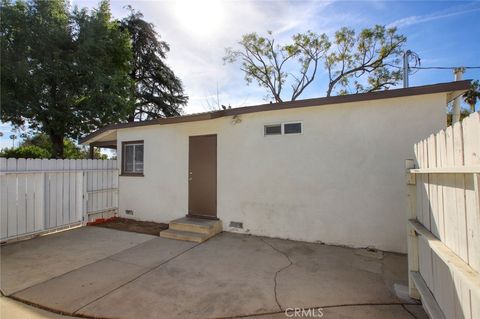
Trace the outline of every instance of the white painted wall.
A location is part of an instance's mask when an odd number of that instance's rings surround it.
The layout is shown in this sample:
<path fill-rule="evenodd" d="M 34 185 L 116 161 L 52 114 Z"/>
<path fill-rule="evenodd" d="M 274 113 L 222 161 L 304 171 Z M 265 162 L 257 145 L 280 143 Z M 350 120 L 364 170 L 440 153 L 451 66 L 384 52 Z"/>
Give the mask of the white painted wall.
<path fill-rule="evenodd" d="M 383 250 L 406 252 L 404 159 L 413 157 L 413 143 L 444 127 L 446 93 L 417 96 L 255 113 L 241 115 L 242 122 L 234 125 L 231 117 L 205 121 L 120 129 L 117 134 L 119 150 L 122 141 L 143 139 L 145 143 L 145 177 L 120 177 L 120 213 L 124 214 L 126 209 L 134 210 L 134 218 L 163 222 L 186 215 L 188 206 L 188 137 L 192 135 L 218 134 L 218 217 L 223 221 L 225 230 L 229 230 L 230 221 L 244 222 L 244 232 L 259 235 L 358 247 L 372 246 Z M 264 124 L 302 120 L 304 132 L 300 135 L 264 136 L 263 131 Z"/>

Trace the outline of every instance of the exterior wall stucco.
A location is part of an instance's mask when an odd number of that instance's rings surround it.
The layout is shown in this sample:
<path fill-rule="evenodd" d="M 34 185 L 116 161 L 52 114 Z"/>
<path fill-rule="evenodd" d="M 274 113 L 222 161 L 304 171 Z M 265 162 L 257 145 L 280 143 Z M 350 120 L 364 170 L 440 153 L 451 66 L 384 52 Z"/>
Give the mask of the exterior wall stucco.
<path fill-rule="evenodd" d="M 231 117 L 204 121 L 121 129 L 116 133 L 119 150 L 122 141 L 143 139 L 145 144 L 144 177 L 120 176 L 120 214 L 124 216 L 125 210 L 132 209 L 136 219 L 165 222 L 184 216 L 188 207 L 188 137 L 194 135 L 217 134 L 217 186 L 217 214 L 224 224 L 224 229 L 234 231 L 227 226 L 232 221 L 243 222 L 244 232 L 259 235 L 358 247 L 372 246 L 383 250 L 406 252 L 404 159 L 413 158 L 413 143 L 444 127 L 446 93 L 417 96 L 255 113 L 240 115 L 241 123 L 234 124 Z M 303 135 L 263 136 L 263 125 L 291 121 L 302 121 Z"/>

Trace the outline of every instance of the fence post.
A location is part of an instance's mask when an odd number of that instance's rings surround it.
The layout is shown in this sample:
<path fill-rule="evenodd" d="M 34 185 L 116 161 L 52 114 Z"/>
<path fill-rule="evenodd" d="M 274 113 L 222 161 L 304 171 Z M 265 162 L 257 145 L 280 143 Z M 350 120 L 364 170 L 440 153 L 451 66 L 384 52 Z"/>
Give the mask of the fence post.
<path fill-rule="evenodd" d="M 408 271 L 409 293 L 410 297 L 416 299 L 420 299 L 420 295 L 414 283 L 412 276 L 412 272 L 419 272 L 419 263 L 418 240 L 417 235 L 414 229 L 410 224 L 408 220 L 412 219 L 416 220 L 416 179 L 415 174 L 410 173 L 410 169 L 415 168 L 415 162 L 412 158 L 405 161 L 406 174 L 407 196 L 407 241 L 408 263 Z"/>

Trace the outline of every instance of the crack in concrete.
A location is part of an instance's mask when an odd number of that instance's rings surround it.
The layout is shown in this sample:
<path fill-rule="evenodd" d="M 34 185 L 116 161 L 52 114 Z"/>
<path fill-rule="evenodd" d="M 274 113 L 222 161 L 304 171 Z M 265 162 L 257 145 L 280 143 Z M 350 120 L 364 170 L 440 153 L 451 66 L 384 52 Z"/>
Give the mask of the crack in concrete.
<path fill-rule="evenodd" d="M 276 271 L 274 278 L 274 295 L 276 303 L 280 310 L 280 311 L 284 311 L 284 310 L 280 303 L 278 299 L 277 290 L 278 283 L 277 278 L 279 274 L 279 273 L 293 265 L 293 262 L 287 254 L 273 246 L 272 244 L 268 243 L 265 239 L 261 238 L 260 237 L 261 241 L 262 241 L 274 250 L 282 255 L 287 259 L 289 263 L 288 265 L 283 267 Z"/>

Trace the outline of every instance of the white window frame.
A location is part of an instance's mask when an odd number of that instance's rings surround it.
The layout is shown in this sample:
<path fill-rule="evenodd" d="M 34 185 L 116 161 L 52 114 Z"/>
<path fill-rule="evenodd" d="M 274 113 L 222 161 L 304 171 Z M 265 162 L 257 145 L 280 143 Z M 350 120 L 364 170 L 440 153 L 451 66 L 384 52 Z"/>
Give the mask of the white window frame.
<path fill-rule="evenodd" d="M 304 131 L 303 122 L 304 121 L 291 121 L 287 122 L 283 122 L 282 125 L 282 135 L 302 135 Z M 301 127 L 300 133 L 285 133 L 285 125 L 288 124 L 300 124 L 300 129 Z"/>
<path fill-rule="evenodd" d="M 273 123 L 269 124 L 266 124 L 263 126 L 264 136 L 278 136 L 283 135 L 283 127 L 282 123 Z M 280 133 L 278 134 L 267 134 L 266 132 L 266 128 L 269 127 L 274 127 L 276 126 L 280 126 Z"/>
<path fill-rule="evenodd" d="M 263 126 L 264 136 L 270 136 L 297 135 L 303 135 L 304 131 L 304 128 L 303 121 L 289 121 L 287 122 L 280 122 L 264 124 Z M 285 124 L 300 124 L 301 128 L 301 132 L 299 133 L 285 133 Z M 266 132 L 265 128 L 268 127 L 274 126 L 278 126 L 279 124 L 281 128 L 281 133 L 279 134 L 266 134 Z"/>

